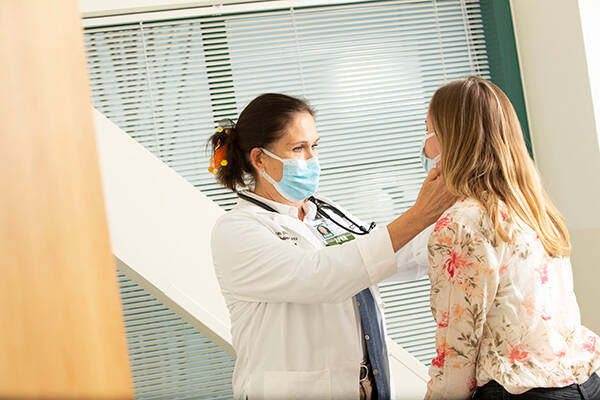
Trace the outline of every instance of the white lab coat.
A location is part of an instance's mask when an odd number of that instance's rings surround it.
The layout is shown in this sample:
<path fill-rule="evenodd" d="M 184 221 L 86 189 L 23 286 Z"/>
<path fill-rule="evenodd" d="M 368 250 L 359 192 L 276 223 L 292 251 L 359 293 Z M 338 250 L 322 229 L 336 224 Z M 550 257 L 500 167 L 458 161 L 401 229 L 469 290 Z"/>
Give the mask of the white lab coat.
<path fill-rule="evenodd" d="M 234 399 L 359 399 L 359 368 L 362 351 L 359 320 L 352 296 L 369 286 L 381 310 L 383 306 L 375 283 L 394 277 L 399 280 L 410 280 L 422 277 L 427 273 L 426 244 L 430 232 L 423 232 L 395 255 L 387 229 L 380 229 L 342 245 L 326 247 L 305 221 L 298 220 L 296 208 L 267 200 L 247 192 L 251 196 L 276 209 L 276 214 L 242 199 L 232 210 L 219 218 L 212 232 L 212 253 L 217 277 L 230 312 L 232 338 L 237 357 L 233 378 Z M 306 221 L 315 218 L 315 205 L 308 201 L 305 205 Z"/>

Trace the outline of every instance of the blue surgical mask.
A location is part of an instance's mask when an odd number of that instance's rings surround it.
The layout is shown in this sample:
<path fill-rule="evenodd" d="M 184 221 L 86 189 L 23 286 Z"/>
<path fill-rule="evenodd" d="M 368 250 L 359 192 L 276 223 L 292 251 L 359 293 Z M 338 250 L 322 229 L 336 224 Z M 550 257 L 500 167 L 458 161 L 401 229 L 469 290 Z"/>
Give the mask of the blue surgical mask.
<path fill-rule="evenodd" d="M 432 168 L 436 167 L 439 162 L 441 159 L 441 154 L 438 154 L 434 159 L 428 158 L 425 154 L 425 142 L 430 138 L 434 136 L 435 136 L 435 131 L 431 133 L 426 135 L 424 141 L 423 139 L 423 143 L 422 150 L 420 155 L 422 164 L 427 173 L 429 173 Z"/>
<path fill-rule="evenodd" d="M 281 180 L 277 182 L 263 170 L 260 172 L 263 177 L 272 184 L 279 193 L 290 202 L 298 202 L 306 199 L 316 193 L 318 187 L 320 174 L 320 168 L 318 160 L 316 156 L 307 160 L 301 159 L 283 159 L 263 148 L 260 149 L 270 157 L 281 161 L 283 165 L 283 174 Z"/>

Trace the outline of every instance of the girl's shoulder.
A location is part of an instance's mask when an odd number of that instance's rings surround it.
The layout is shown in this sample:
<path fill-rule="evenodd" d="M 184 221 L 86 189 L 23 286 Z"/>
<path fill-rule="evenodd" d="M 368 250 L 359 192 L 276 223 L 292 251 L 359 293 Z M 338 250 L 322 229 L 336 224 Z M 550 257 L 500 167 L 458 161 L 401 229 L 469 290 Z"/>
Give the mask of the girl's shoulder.
<path fill-rule="evenodd" d="M 459 232 L 468 233 L 479 233 L 490 240 L 494 237 L 493 233 L 494 231 L 492 222 L 484 206 L 476 199 L 466 197 L 460 199 L 443 214 L 437 222 L 434 229 L 436 233 L 446 229 L 452 230 L 455 234 Z"/>
<path fill-rule="evenodd" d="M 476 199 L 464 197 L 465 198 L 460 199 L 445 212 L 440 219 L 447 219 L 448 221 L 466 224 L 475 221 L 479 222 L 483 218 L 488 217 L 487 212 L 483 205 Z"/>

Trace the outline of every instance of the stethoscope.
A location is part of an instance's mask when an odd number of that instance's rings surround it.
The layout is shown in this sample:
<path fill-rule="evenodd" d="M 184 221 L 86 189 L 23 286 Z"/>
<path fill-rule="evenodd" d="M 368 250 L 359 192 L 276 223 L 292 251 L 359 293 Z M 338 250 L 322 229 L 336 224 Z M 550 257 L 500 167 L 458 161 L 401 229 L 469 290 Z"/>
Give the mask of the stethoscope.
<path fill-rule="evenodd" d="M 336 207 L 324 201 L 311 196 L 307 199 L 316 205 L 317 210 L 317 214 L 333 223 L 339 227 L 351 233 L 358 235 L 366 235 L 375 228 L 376 224 L 375 222 L 371 222 L 367 228 L 355 222 Z M 268 211 L 277 213 L 277 210 L 270 206 L 256 199 L 246 195 L 238 191 L 237 195 L 241 198 L 262 208 Z M 333 213 L 346 222 L 348 222 L 348 226 L 343 225 L 335 219 L 333 219 L 329 213 L 329 211 Z M 353 230 L 355 226 L 359 231 Z"/>

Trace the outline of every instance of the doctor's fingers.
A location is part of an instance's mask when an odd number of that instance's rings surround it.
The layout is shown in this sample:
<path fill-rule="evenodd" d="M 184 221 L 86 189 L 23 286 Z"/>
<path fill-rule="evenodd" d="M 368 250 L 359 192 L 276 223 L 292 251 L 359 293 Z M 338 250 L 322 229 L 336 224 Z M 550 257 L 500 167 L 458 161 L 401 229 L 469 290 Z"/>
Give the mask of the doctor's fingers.
<path fill-rule="evenodd" d="M 415 204 L 421 215 L 428 220 L 430 224 L 436 221 L 442 213 L 456 201 L 456 196 L 449 193 L 445 185 L 444 179 L 440 176 L 438 171 L 437 175 L 430 173 L 424 182 Z"/>
<path fill-rule="evenodd" d="M 429 185 L 431 185 L 433 193 L 433 201 L 438 202 L 438 208 L 441 208 L 440 214 L 457 201 L 457 197 L 449 192 L 446 186 L 445 181 L 442 175 L 438 174 L 435 180 L 428 182 Z"/>
<path fill-rule="evenodd" d="M 441 177 L 441 169 L 437 168 L 432 168 L 428 174 L 424 182 L 434 181 L 438 178 Z"/>
<path fill-rule="evenodd" d="M 438 213 L 436 220 L 441 216 L 441 214 L 454 204 L 455 204 L 458 199 L 458 197 L 450 193 L 447 189 L 444 182 L 443 177 L 438 180 L 442 182 L 441 187 L 438 193 L 439 195 L 437 211 Z"/>

